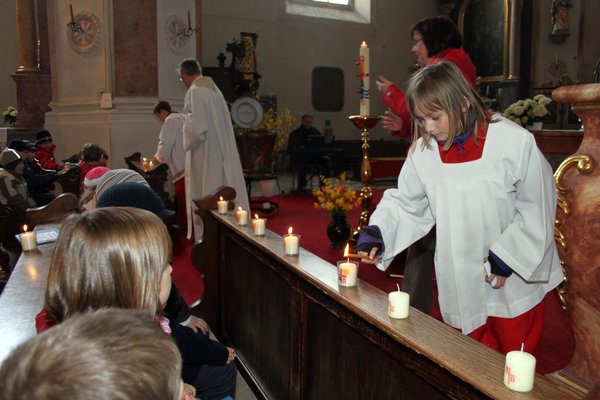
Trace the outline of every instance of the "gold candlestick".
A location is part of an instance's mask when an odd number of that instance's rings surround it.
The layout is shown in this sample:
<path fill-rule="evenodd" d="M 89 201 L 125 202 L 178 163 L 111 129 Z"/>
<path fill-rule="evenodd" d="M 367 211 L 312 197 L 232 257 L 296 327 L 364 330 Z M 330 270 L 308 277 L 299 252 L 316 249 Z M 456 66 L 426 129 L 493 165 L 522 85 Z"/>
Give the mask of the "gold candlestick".
<path fill-rule="evenodd" d="M 361 166 L 361 181 L 363 185 L 360 192 L 361 203 L 363 211 L 361 213 L 358 226 L 352 233 L 350 239 L 351 243 L 356 243 L 361 230 L 367 224 L 369 216 L 369 209 L 372 196 L 372 190 L 370 186 L 372 182 L 371 168 L 369 160 L 369 130 L 376 126 L 377 122 L 382 118 L 379 116 L 369 116 L 355 115 L 348 118 L 361 132 L 363 155 Z"/>

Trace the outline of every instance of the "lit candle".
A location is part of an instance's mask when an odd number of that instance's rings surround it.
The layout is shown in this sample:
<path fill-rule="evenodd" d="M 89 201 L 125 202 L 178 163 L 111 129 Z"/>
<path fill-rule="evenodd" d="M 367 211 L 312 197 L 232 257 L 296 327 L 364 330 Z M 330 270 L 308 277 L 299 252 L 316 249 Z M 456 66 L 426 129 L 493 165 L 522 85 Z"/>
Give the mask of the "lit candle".
<path fill-rule="evenodd" d="M 369 49 L 365 41 L 363 41 L 360 47 L 359 52 L 359 75 L 361 80 L 360 89 L 360 116 L 368 116 L 370 113 L 370 88 L 369 65 Z"/>
<path fill-rule="evenodd" d="M 388 296 L 388 315 L 392 318 L 400 319 L 407 318 L 409 314 L 409 294 L 405 292 L 400 292 L 399 286 L 397 291 L 390 292 Z"/>
<path fill-rule="evenodd" d="M 191 28 L 191 17 L 189 9 L 187 13 L 188 23 L 188 28 L 192 29 Z"/>
<path fill-rule="evenodd" d="M 252 220 L 252 225 L 254 234 L 257 236 L 263 236 L 265 235 L 266 225 L 266 219 L 260 218 L 256 213 L 255 215 L 255 219 Z"/>
<path fill-rule="evenodd" d="M 22 226 L 24 231 L 21 235 L 20 233 L 20 238 L 21 244 L 23 251 L 29 251 L 37 249 L 37 236 L 35 232 L 27 232 L 27 225 Z"/>
<path fill-rule="evenodd" d="M 248 213 L 247 211 L 242 209 L 242 207 L 238 207 L 238 209 L 236 213 L 236 218 L 238 225 L 244 226 L 248 224 Z"/>
<path fill-rule="evenodd" d="M 223 197 L 220 197 L 219 201 L 217 203 L 217 210 L 218 214 L 227 214 L 228 210 L 228 202 L 227 200 L 223 200 Z"/>
<path fill-rule="evenodd" d="M 287 235 L 284 235 L 284 255 L 299 255 L 299 242 L 300 236 L 292 233 L 293 230 L 292 227 L 289 227 Z"/>
<path fill-rule="evenodd" d="M 534 356 L 529 353 L 523 351 L 523 344 L 521 350 L 508 352 L 506 355 L 504 373 L 504 384 L 509 388 L 515 391 L 522 392 L 527 392 L 533 389 L 534 381 L 536 361 Z"/>
<path fill-rule="evenodd" d="M 72 4 L 69 5 L 70 11 L 70 15 L 71 21 L 73 24 L 74 20 L 74 14 Z"/>
<path fill-rule="evenodd" d="M 339 286 L 348 287 L 352 287 L 356 286 L 357 282 L 358 267 L 359 261 L 355 260 L 346 259 L 337 262 L 338 272 L 338 282 Z"/>

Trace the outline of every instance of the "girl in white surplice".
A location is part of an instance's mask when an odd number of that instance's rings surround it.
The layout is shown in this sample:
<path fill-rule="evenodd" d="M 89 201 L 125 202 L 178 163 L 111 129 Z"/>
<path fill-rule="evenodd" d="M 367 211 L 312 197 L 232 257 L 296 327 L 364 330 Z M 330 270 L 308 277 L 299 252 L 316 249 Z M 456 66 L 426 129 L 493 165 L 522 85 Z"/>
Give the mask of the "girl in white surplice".
<path fill-rule="evenodd" d="M 437 237 L 435 264 L 440 308 L 444 322 L 501 353 L 519 349 L 524 342 L 526 352 L 535 353 L 543 332 L 543 297 L 561 282 L 563 278 L 553 234 L 556 203 L 556 192 L 551 168 L 538 148 L 531 133 L 499 115 L 491 115 L 457 68 L 449 63 L 444 62 L 421 69 L 410 81 L 407 99 L 419 139 L 414 142 L 398 178 L 398 188 L 387 190 L 360 236 L 358 250 L 366 262 L 373 263 L 384 270 L 397 254 L 427 233 L 435 224 Z"/>

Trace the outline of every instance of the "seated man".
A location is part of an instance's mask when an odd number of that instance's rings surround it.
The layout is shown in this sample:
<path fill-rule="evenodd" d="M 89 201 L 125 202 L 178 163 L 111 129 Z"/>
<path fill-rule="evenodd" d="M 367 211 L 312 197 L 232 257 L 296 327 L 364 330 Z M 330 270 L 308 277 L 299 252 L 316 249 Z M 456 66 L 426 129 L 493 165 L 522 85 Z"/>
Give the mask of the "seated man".
<path fill-rule="evenodd" d="M 302 124 L 295 130 L 291 132 L 288 141 L 288 151 L 290 155 L 292 164 L 296 168 L 297 176 L 297 192 L 305 192 L 307 183 L 306 176 L 309 165 L 318 165 L 320 175 L 327 177 L 331 176 L 331 166 L 332 164 L 330 156 L 325 153 L 318 151 L 323 149 L 324 144 L 324 138 L 322 133 L 312 126 L 313 120 L 312 116 L 306 114 L 302 116 Z M 323 139 L 317 143 L 314 139 L 319 137 Z"/>

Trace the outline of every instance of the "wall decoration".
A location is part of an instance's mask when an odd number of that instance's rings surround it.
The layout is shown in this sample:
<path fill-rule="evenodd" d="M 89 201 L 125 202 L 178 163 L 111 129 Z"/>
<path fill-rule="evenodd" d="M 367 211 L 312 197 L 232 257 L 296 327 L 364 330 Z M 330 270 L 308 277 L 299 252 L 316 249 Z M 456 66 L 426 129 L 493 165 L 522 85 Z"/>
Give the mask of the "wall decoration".
<path fill-rule="evenodd" d="M 84 11 L 72 17 L 71 24 L 77 28 L 75 29 L 68 29 L 66 33 L 68 42 L 72 49 L 80 53 L 91 53 L 98 47 L 101 37 L 101 26 L 99 18 L 92 11 Z"/>
<path fill-rule="evenodd" d="M 170 15 L 167 19 L 165 23 L 165 37 L 168 45 L 171 50 L 176 54 L 183 54 L 187 47 L 190 40 L 190 36 L 184 34 L 187 30 L 189 28 L 181 17 L 174 15 Z M 189 13 L 187 18 L 189 19 Z"/>

